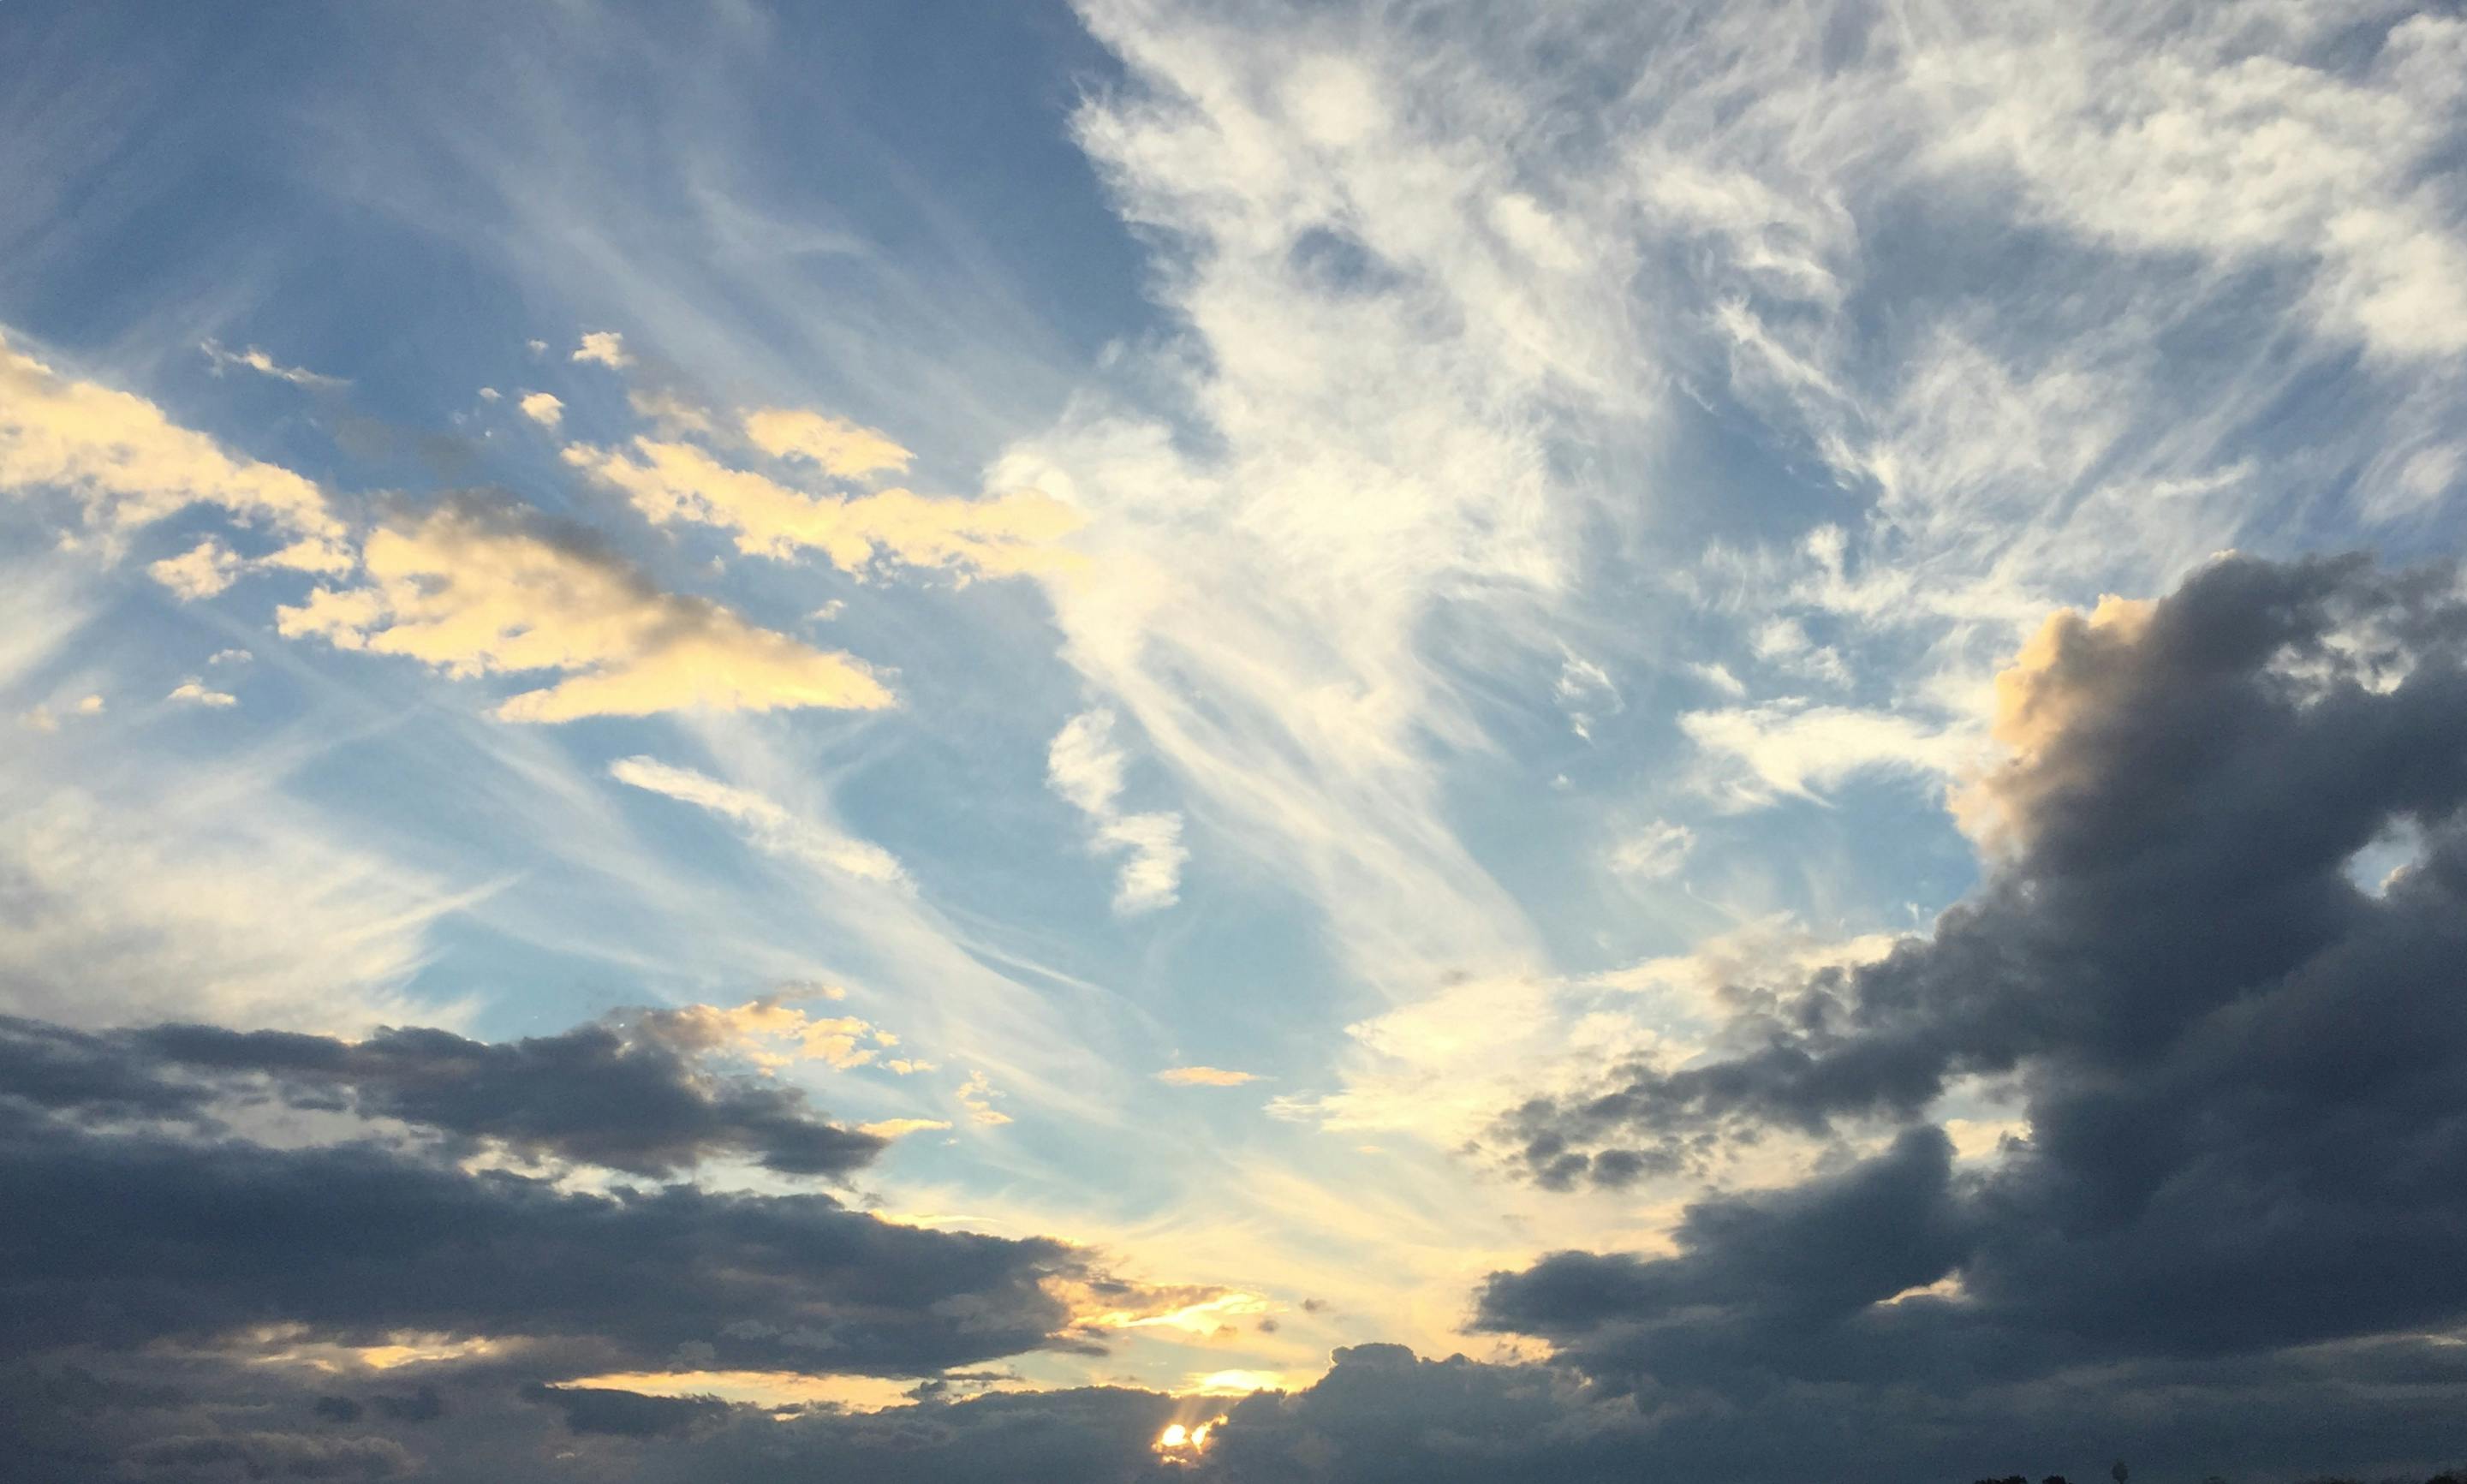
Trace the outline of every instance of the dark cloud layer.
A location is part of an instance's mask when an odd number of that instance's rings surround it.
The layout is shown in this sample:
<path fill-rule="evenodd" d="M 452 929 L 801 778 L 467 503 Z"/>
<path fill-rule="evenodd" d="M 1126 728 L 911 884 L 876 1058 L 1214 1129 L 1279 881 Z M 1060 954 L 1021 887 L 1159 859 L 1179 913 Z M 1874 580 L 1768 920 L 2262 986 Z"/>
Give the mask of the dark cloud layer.
<path fill-rule="evenodd" d="M 550 1036 L 487 1044 L 431 1028 L 386 1028 L 359 1043 L 321 1036 L 177 1023 L 92 1034 L 18 1017 L 0 1017 L 0 1096 L 102 1117 L 204 1117 L 218 1103 L 245 1092 L 410 1122 L 458 1139 L 491 1139 L 529 1154 L 544 1154 L 645 1175 L 667 1176 L 714 1155 L 742 1155 L 783 1174 L 840 1177 L 865 1165 L 884 1147 L 883 1139 L 825 1121 L 799 1089 L 760 1078 L 721 1074 L 708 1067 L 704 1040 L 673 1014 L 650 1011 Z"/>
<path fill-rule="evenodd" d="M 884 1223 L 819 1195 L 720 1195 L 686 1185 L 597 1197 L 504 1172 L 474 1175 L 366 1144 L 292 1150 L 89 1132 L 22 1117 L 0 1122 L 0 1208 L 31 1215 L 0 1226 L 0 1353 L 29 1353 L 68 1338 L 114 1347 L 170 1338 L 205 1339 L 251 1326 L 291 1323 L 367 1343 L 392 1332 L 576 1338 L 601 1345 L 612 1361 L 656 1364 L 681 1344 L 703 1343 L 722 1365 L 917 1375 L 1040 1346 L 1068 1317 L 1040 1282 L 1077 1264 L 1061 1244 L 939 1232 Z"/>
<path fill-rule="evenodd" d="M 1786 1382 L 1964 1389 L 2086 1365 L 2226 1359 L 2360 1336 L 2442 1331 L 2467 1318 L 2467 610 L 2450 570 L 2386 575 L 2356 560 L 2273 565 L 2228 558 L 2155 606 L 2056 619 L 2003 682 L 2001 732 L 2019 753 L 1967 802 L 1993 815 L 2011 853 L 1975 896 L 1879 964 L 1794 985 L 1741 987 L 1724 1049 L 1676 1071 L 1634 1068 L 1594 1099 L 1527 1105 L 1509 1122 L 1545 1182 L 1601 1178 L 1604 1154 L 1684 1161 L 1696 1143 L 1777 1128 L 1825 1135 L 1909 1125 L 1881 1154 L 1791 1190 L 1705 1202 L 1686 1214 L 1673 1258 L 1563 1253 L 1492 1279 L 1480 1296 L 1480 1327 L 1542 1336 L 1586 1373 L 1618 1385 L 1703 1385 L 1739 1396 Z M 1930 1106 L 1965 1078 L 2005 1079 L 2027 1113 L 2029 1139 L 1980 1170 L 1958 1167 Z M 2415 859 L 2379 890 L 2350 879 L 2358 851 L 2393 838 L 2418 842 Z M 1960 1293 L 1885 1300 L 1948 1279 Z"/>

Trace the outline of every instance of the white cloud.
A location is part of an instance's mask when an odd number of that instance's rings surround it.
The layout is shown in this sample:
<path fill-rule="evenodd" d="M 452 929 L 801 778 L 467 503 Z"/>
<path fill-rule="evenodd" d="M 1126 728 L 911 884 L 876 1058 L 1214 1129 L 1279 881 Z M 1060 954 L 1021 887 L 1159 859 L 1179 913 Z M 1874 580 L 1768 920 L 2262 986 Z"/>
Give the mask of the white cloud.
<path fill-rule="evenodd" d="M 1888 711 L 1785 701 L 1765 706 L 1688 712 L 1678 718 L 1683 731 L 1701 748 L 1731 766 L 1715 781 L 1727 798 L 1742 804 L 1769 803 L 1781 795 L 1813 799 L 1855 774 L 1875 769 L 1948 778 L 1983 760 L 1985 741 L 1980 731 L 1951 730 Z"/>
<path fill-rule="evenodd" d="M 1169 813 L 1122 813 L 1119 803 L 1124 789 L 1125 755 L 1112 741 L 1113 713 L 1099 708 L 1076 715 L 1056 734 L 1050 747 L 1048 776 L 1052 789 L 1087 816 L 1094 827 L 1094 844 L 1099 851 L 1125 853 L 1114 903 L 1116 911 L 1128 914 L 1172 906 L 1178 899 L 1180 871 L 1188 855 L 1181 841 L 1181 816 Z"/>
<path fill-rule="evenodd" d="M 171 703 L 213 708 L 228 708 L 236 707 L 239 704 L 236 695 L 207 687 L 199 677 L 192 676 L 183 679 L 165 698 Z"/>
<path fill-rule="evenodd" d="M 1658 820 L 1616 843 L 1609 852 L 1608 865 L 1618 874 L 1648 880 L 1663 880 L 1677 874 L 1683 867 L 1695 843 L 1695 834 L 1688 826 Z"/>
<path fill-rule="evenodd" d="M 348 380 L 280 364 L 261 349 L 252 346 L 235 353 L 212 339 L 202 343 L 199 349 L 207 356 L 214 374 L 220 375 L 231 369 L 241 369 L 306 388 L 333 389 L 349 386 Z"/>
<path fill-rule="evenodd" d="M 1594 725 L 1600 716 L 1618 712 L 1624 708 L 1624 700 L 1600 665 L 1571 653 L 1563 658 L 1561 671 L 1553 686 L 1553 695 L 1569 718 L 1571 728 L 1578 737 L 1592 740 Z"/>
<path fill-rule="evenodd" d="M 886 884 L 905 884 L 906 874 L 897 859 L 882 847 L 794 815 L 771 799 L 707 776 L 640 755 L 612 761 L 607 772 L 619 781 L 708 810 L 736 824 L 754 845 L 764 852 L 856 879 Z"/>
<path fill-rule="evenodd" d="M 555 430 L 562 422 L 564 405 L 561 399 L 547 392 L 533 392 L 522 395 L 517 403 L 524 416 L 544 427 Z"/>

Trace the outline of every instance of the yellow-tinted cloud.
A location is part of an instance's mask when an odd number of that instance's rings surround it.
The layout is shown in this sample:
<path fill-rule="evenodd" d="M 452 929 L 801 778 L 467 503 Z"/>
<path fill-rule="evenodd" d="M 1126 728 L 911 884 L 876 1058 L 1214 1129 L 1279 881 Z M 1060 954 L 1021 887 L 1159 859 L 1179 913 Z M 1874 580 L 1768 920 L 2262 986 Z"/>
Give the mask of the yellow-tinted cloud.
<path fill-rule="evenodd" d="M 561 423 L 564 404 L 555 395 L 543 392 L 525 393 L 519 400 L 518 407 L 525 416 L 545 427 L 555 429 Z"/>
<path fill-rule="evenodd" d="M 865 1123 L 858 1126 L 861 1133 L 888 1139 L 894 1139 L 913 1133 L 948 1130 L 953 1126 L 948 1120 L 920 1118 L 897 1118 Z"/>
<path fill-rule="evenodd" d="M 316 590 L 303 605 L 278 610 L 278 629 L 287 637 L 322 637 L 340 647 L 408 656 L 458 676 L 554 670 L 566 678 L 504 701 L 494 714 L 509 721 L 551 723 L 596 715 L 641 715 L 695 708 L 733 712 L 811 708 L 871 709 L 893 705 L 892 695 L 861 662 L 844 653 L 818 651 L 706 600 L 661 592 L 615 558 L 465 509 L 446 508 L 405 526 L 379 528 L 364 545 L 364 585 Z"/>
<path fill-rule="evenodd" d="M 2003 763 L 1953 792 L 1950 803 L 1957 821 L 1976 842 L 1996 850 L 2018 846 L 2046 798 L 2062 795 L 2078 781 L 2041 754 L 2086 715 L 2117 709 L 2122 703 L 2110 692 L 2116 676 L 2136 674 L 2132 666 L 2102 665 L 2099 659 L 2141 642 L 2156 605 L 2107 595 L 2088 616 L 2069 607 L 2052 614 L 1996 679 L 1992 736 L 2012 753 Z"/>
<path fill-rule="evenodd" d="M 985 1126 L 997 1126 L 1011 1123 L 1010 1116 L 992 1106 L 992 1099 L 1004 1095 L 992 1088 L 983 1070 L 974 1070 L 958 1091 L 957 1097 L 969 1112 L 972 1121 Z"/>
<path fill-rule="evenodd" d="M 1156 1073 L 1156 1080 L 1177 1086 L 1233 1087 L 1258 1080 L 1258 1074 L 1202 1066 L 1172 1068 Z"/>
<path fill-rule="evenodd" d="M 741 422 L 750 442 L 773 458 L 804 460 L 835 477 L 851 479 L 888 470 L 905 470 L 913 459 L 912 453 L 885 435 L 847 420 L 809 410 L 758 409 L 744 414 Z"/>
<path fill-rule="evenodd" d="M 11 349 L 0 334 L 0 491 L 65 490 L 81 503 L 85 524 L 115 545 L 131 531 L 196 505 L 215 506 L 244 525 L 264 527 L 287 543 L 260 563 L 322 573 L 344 573 L 351 565 L 346 532 L 315 484 L 291 470 L 227 453 L 212 438 L 172 423 L 152 401 L 98 384 L 67 378 L 38 360 Z M 178 576 L 195 577 L 198 570 L 173 565 Z"/>
<path fill-rule="evenodd" d="M 991 575 L 1049 569 L 1064 557 L 1055 543 L 1080 524 L 1075 510 L 1037 491 L 1024 490 L 983 501 L 926 497 L 899 487 L 854 497 L 812 496 L 757 473 L 728 467 L 696 444 L 637 438 L 628 450 L 577 444 L 565 449 L 566 461 L 627 496 L 639 511 L 657 524 L 682 520 L 734 530 L 740 551 L 784 559 L 803 550 L 818 550 L 842 570 L 859 572 L 881 555 L 916 567 L 949 567 Z"/>
<path fill-rule="evenodd" d="M 647 1012 L 645 1019 L 657 1022 L 666 1038 L 693 1046 L 729 1049 L 770 1070 L 803 1060 L 822 1061 L 840 1070 L 874 1064 L 882 1051 L 899 1045 L 899 1037 L 854 1017 L 814 1018 L 778 997 L 766 997 L 731 1007 L 694 1005 Z"/>
<path fill-rule="evenodd" d="M 594 331 L 585 333 L 570 358 L 577 363 L 598 363 L 614 370 L 622 370 L 634 364 L 634 359 L 624 347 L 622 334 L 615 331 Z"/>

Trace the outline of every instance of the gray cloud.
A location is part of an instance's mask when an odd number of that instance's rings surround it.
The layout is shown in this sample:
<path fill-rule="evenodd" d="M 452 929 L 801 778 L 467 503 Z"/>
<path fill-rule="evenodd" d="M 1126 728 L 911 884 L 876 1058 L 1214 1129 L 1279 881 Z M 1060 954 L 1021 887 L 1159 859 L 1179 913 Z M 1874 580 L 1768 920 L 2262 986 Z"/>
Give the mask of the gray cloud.
<path fill-rule="evenodd" d="M 883 1223 L 819 1195 L 719 1195 L 685 1185 L 595 1197 L 503 1172 L 475 1175 L 367 1144 L 292 1150 L 83 1131 L 24 1115 L 0 1119 L 0 1207 L 35 1215 L 0 1232 L 0 1353 L 24 1354 L 77 1342 L 120 1348 L 173 1337 L 205 1340 L 260 1325 L 297 1322 L 325 1337 L 373 1343 L 395 1332 L 570 1338 L 593 1343 L 607 1363 L 657 1364 L 682 1343 L 704 1342 L 721 1365 L 916 1375 L 1041 1346 L 1067 1323 L 1064 1309 L 1039 1283 L 1078 1265 L 1060 1243 L 945 1233 Z"/>
<path fill-rule="evenodd" d="M 0 1016 L 0 1097 L 97 1117 L 202 1118 L 234 1095 L 253 1094 L 413 1123 L 460 1139 L 493 1139 L 514 1148 L 650 1176 L 668 1176 L 716 1154 L 744 1155 L 782 1174 L 843 1177 L 870 1162 L 887 1141 L 820 1118 L 800 1089 L 763 1078 L 724 1075 L 707 1067 L 701 1038 L 668 1012 L 648 1011 L 544 1037 L 487 1044 L 431 1028 L 386 1028 L 358 1043 L 294 1033 L 178 1024 L 86 1033 L 38 1021 Z"/>
<path fill-rule="evenodd" d="M 2215 1360 L 2377 1335 L 2436 1333 L 2467 1313 L 2467 607 L 2451 569 L 2387 575 L 2355 559 L 2275 565 L 2228 558 L 2144 613 L 2058 619 L 2006 686 L 2003 727 L 2021 752 L 1973 800 L 2001 814 L 2012 852 L 1976 894 L 1880 963 L 1788 985 L 1738 986 L 1723 1047 L 1688 1068 L 1625 1069 L 1594 1098 L 1528 1103 L 1507 1120 L 1528 1167 L 1546 1183 L 1618 1182 L 1631 1160 L 1685 1165 L 1704 1144 L 1777 1128 L 1829 1135 L 1905 1126 L 1886 1151 L 1794 1189 L 1693 1206 L 1667 1259 L 1565 1252 L 1491 1279 L 1480 1296 L 1479 1328 L 1546 1336 L 1584 1372 L 1620 1386 L 1708 1385 L 1736 1396 L 1787 1382 L 1974 1388 L 2083 1365 Z M 1928 1112 L 1947 1090 L 1971 1077 L 2007 1079 L 2027 1113 L 2028 1139 L 1983 1168 L 1958 1167 Z M 2416 860 L 2384 885 L 2352 881 L 2350 861 L 2394 831 L 2421 841 Z M 1959 1293 L 1884 1300 L 1951 1278 Z"/>

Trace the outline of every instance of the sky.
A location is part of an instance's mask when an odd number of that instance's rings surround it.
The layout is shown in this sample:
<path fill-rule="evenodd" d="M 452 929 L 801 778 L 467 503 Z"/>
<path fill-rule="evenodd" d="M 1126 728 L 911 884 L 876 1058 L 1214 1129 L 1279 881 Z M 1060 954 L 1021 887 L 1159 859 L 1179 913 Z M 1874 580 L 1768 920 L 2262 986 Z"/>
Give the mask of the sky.
<path fill-rule="evenodd" d="M 0 18 L 0 1438 L 22 1479 L 1783 1481 L 2393 1473 L 2467 1459 L 2467 22 L 2450 7 L 2348 0 L 1463 4 L 1449 0 L 878 0 L 138 6 L 11 0 Z"/>

